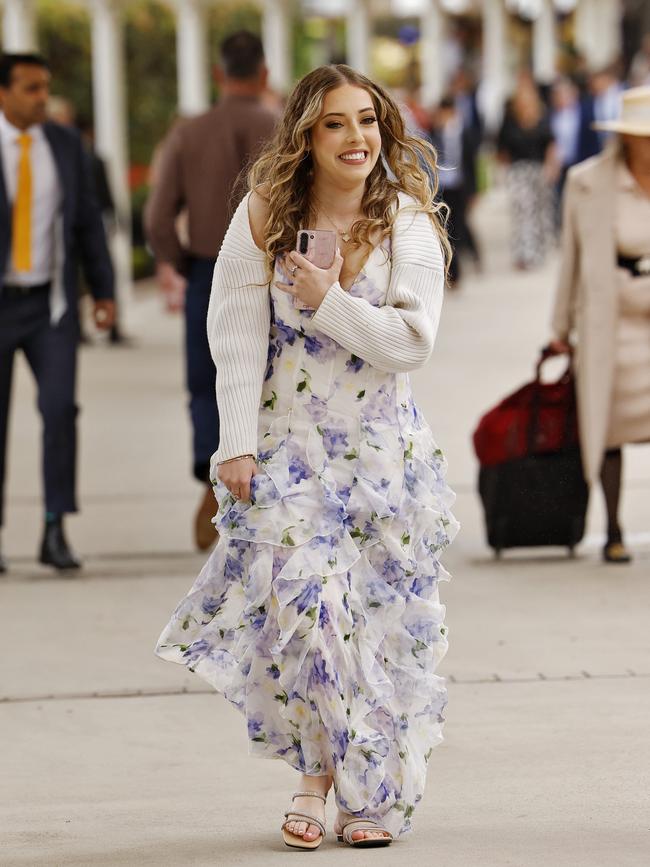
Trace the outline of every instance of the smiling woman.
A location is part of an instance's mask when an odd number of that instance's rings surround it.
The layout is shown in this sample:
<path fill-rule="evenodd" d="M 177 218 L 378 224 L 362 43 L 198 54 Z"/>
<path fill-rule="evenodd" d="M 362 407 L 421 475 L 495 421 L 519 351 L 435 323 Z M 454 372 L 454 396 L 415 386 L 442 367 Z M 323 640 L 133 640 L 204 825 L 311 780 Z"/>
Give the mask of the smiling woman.
<path fill-rule="evenodd" d="M 423 794 L 428 758 L 441 737 L 446 690 L 435 670 L 448 645 L 437 583 L 448 578 L 439 558 L 456 531 L 442 455 L 412 397 L 407 371 L 423 366 L 432 352 L 442 303 L 446 238 L 423 161 L 436 176 L 433 150 L 407 134 L 396 104 L 378 85 L 344 65 L 314 70 L 295 87 L 273 143 L 249 173 L 250 190 L 233 217 L 216 265 L 207 327 L 216 368 L 221 441 L 212 466 L 220 541 L 187 597 L 182 600 L 159 640 L 158 655 L 196 670 L 246 715 L 251 752 L 286 761 L 303 775 L 282 826 L 284 843 L 295 848 L 316 849 L 325 835 L 324 802 L 333 787 L 338 811 L 334 829 L 339 840 L 353 846 L 383 846 L 410 829 L 412 815 Z M 341 246 L 329 267 L 319 268 L 294 248 L 299 231 L 334 230 Z"/>
<path fill-rule="evenodd" d="M 411 195 L 430 216 L 448 259 L 449 250 L 435 193 L 422 166 L 429 165 L 432 177 L 437 177 L 435 152 L 427 142 L 409 135 L 397 105 L 383 88 L 349 67 L 340 65 L 319 68 L 305 76 L 289 98 L 283 123 L 279 125 L 277 135 L 250 172 L 249 187 L 262 192 L 268 204 L 266 234 L 264 246 L 270 271 L 274 266 L 277 255 L 286 253 L 294 247 L 297 231 L 306 220 L 315 226 L 319 215 L 332 229 L 332 216 L 340 236 L 349 231 L 351 246 L 368 256 L 368 248 L 390 232 L 391 216 L 399 190 Z M 338 184 L 363 192 L 341 207 Z M 387 166 L 398 180 L 389 181 Z"/>

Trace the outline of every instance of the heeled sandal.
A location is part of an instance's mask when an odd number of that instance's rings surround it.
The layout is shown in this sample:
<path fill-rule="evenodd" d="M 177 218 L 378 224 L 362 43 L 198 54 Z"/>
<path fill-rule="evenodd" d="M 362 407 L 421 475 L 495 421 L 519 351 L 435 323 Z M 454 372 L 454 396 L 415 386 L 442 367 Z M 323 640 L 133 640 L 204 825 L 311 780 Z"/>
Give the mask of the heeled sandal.
<path fill-rule="evenodd" d="M 351 846 L 359 848 L 367 848 L 385 846 L 390 845 L 393 841 L 393 837 L 391 833 L 373 820 L 365 818 L 350 819 L 342 825 L 340 830 L 337 834 L 337 840 Z M 380 831 L 385 835 L 383 837 L 371 838 L 363 838 L 356 840 L 352 838 L 353 831 L 367 831 L 365 830 Z"/>
<path fill-rule="evenodd" d="M 284 813 L 285 820 L 281 826 L 284 842 L 288 847 L 307 850 L 314 850 L 319 847 L 326 834 L 325 827 L 323 821 L 314 816 L 300 812 L 290 810 Z M 305 820 L 309 824 L 315 825 L 321 833 L 319 837 L 312 841 L 307 841 L 301 836 L 293 834 L 286 829 L 287 822 L 297 820 Z M 301 791 L 293 794 L 292 798 L 292 802 L 298 797 L 313 797 L 321 799 L 326 804 L 326 797 L 319 793 L 311 791 Z"/>

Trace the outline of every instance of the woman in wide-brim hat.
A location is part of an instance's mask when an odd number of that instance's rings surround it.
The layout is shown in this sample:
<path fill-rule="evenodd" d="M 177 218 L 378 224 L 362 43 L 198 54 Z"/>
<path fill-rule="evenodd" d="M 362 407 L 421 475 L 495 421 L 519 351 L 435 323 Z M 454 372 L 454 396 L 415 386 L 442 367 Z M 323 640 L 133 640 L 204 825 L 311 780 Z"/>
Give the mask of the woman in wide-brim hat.
<path fill-rule="evenodd" d="M 595 128 L 616 133 L 603 153 L 574 167 L 569 173 L 564 202 L 562 261 L 553 317 L 554 347 L 557 352 L 567 352 L 575 343 L 581 447 L 585 472 L 588 482 L 602 481 L 607 511 L 607 540 L 602 554 L 607 562 L 626 563 L 632 558 L 624 545 L 618 514 L 621 484 L 623 444 L 650 441 L 650 86 L 631 89 L 622 94 L 621 112 L 618 120 L 594 124 Z"/>

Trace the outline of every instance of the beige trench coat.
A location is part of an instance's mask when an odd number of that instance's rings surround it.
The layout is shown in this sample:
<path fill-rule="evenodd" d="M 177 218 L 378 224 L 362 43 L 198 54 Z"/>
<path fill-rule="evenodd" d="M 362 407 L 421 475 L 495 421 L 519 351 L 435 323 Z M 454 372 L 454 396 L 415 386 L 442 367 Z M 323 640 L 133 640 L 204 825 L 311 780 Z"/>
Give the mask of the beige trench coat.
<path fill-rule="evenodd" d="M 552 321 L 554 335 L 562 340 L 573 336 L 577 347 L 576 357 L 578 409 L 582 458 L 586 478 L 591 484 L 598 479 L 604 452 L 609 421 L 614 370 L 616 330 L 619 303 L 616 281 L 615 199 L 619 145 L 613 142 L 604 153 L 575 166 L 569 173 L 565 192 L 561 266 Z"/>

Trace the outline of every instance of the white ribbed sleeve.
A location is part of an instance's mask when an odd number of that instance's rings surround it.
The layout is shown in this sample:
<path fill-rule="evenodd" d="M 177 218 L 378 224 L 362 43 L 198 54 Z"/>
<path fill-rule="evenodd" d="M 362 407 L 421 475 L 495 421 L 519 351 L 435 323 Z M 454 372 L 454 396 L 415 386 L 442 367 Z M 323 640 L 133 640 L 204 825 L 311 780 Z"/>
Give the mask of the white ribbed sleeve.
<path fill-rule="evenodd" d="M 422 367 L 431 355 L 439 322 L 444 288 L 444 266 L 440 241 L 428 214 L 417 211 L 415 200 L 404 194 L 399 195 L 400 208 L 391 231 L 392 261 L 390 281 L 385 306 L 377 308 L 365 300 L 351 296 L 336 282 L 330 289 L 312 318 L 313 324 L 348 350 L 380 370 L 387 372 L 406 371 Z"/>
<path fill-rule="evenodd" d="M 262 388 L 268 354 L 270 319 L 269 277 L 264 254 L 255 244 L 250 229 L 247 195 L 240 204 L 232 219 L 219 253 L 214 272 L 207 321 L 208 336 L 211 352 L 216 368 L 216 397 L 220 420 L 220 440 L 215 459 L 219 461 L 247 453 L 257 455 L 257 425 Z"/>
<path fill-rule="evenodd" d="M 378 308 L 363 299 L 352 297 L 337 283 L 332 286 L 312 318 L 312 323 L 348 350 L 380 370 L 387 372 L 408 371 L 422 366 L 430 356 L 438 327 L 444 286 L 444 264 L 439 239 L 428 215 L 418 211 L 414 200 L 404 194 L 399 195 L 399 211 L 392 229 L 392 254 L 391 275 L 385 306 Z M 246 453 L 257 454 L 257 426 L 263 381 L 267 362 L 270 321 L 269 277 L 264 254 L 253 241 L 248 214 L 249 194 L 244 198 L 232 219 L 215 266 L 207 323 L 209 343 L 217 371 L 216 396 L 220 419 L 220 444 L 214 459 L 220 461 Z"/>

